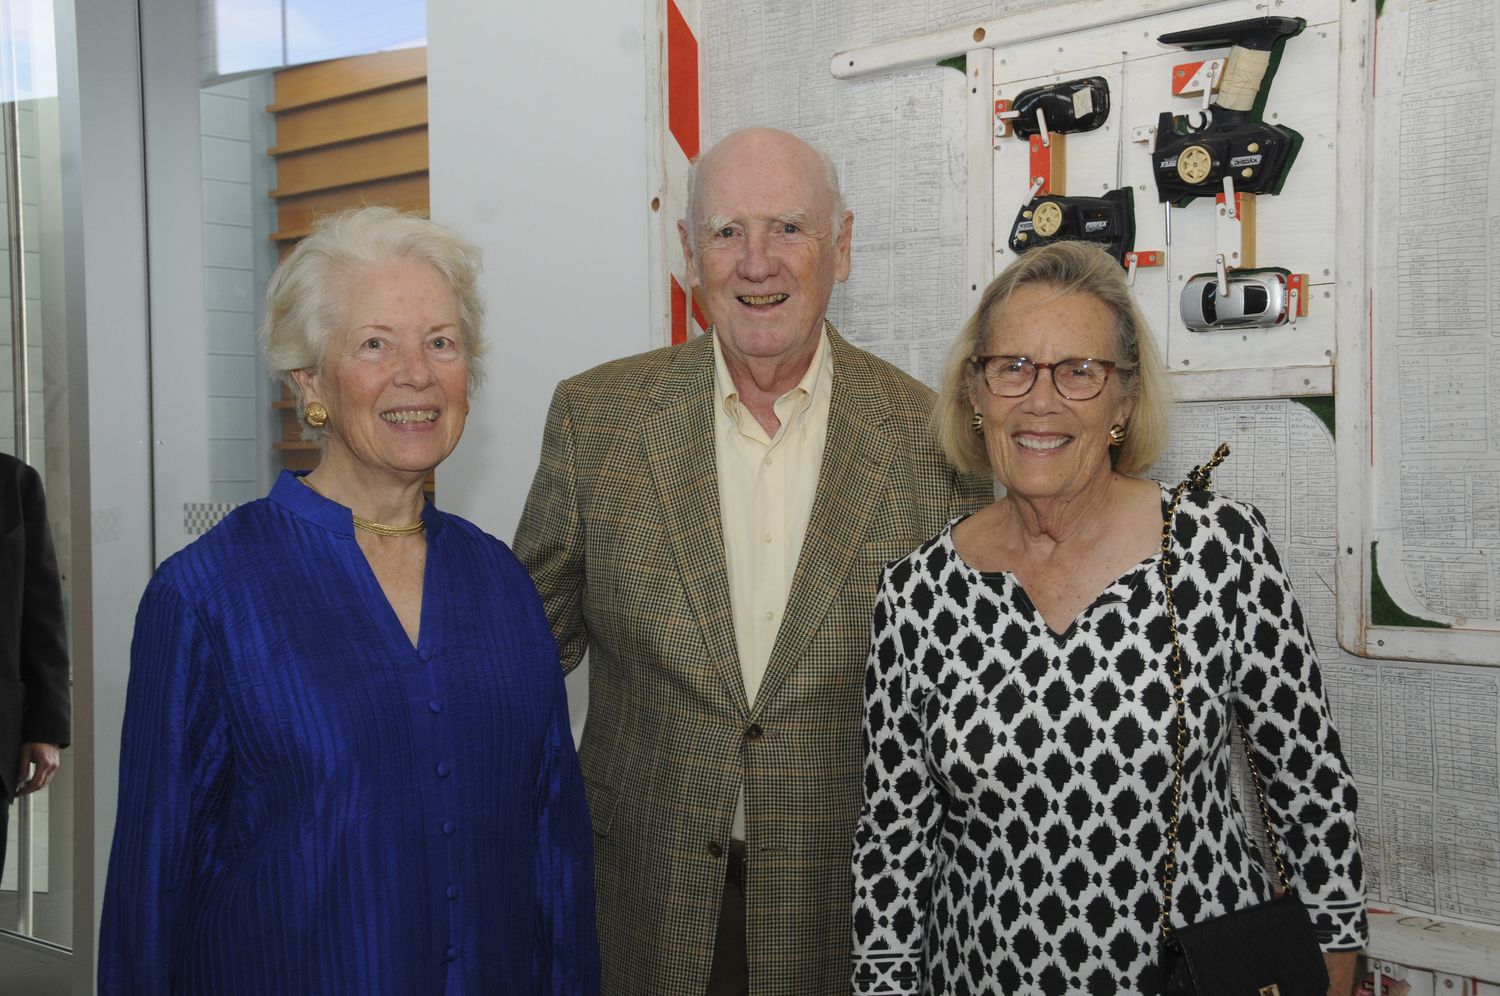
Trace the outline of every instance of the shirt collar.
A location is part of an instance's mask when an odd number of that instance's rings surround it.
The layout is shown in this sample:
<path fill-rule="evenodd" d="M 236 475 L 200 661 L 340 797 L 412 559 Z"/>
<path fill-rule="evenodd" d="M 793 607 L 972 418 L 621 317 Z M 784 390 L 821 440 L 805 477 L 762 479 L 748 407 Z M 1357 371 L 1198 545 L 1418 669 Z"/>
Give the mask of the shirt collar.
<path fill-rule="evenodd" d="M 831 382 L 831 374 L 825 377 L 825 369 L 831 366 L 831 346 L 825 318 L 818 347 L 811 362 L 797 385 L 776 401 L 776 411 L 784 426 L 777 435 L 784 433 L 788 424 L 795 418 L 801 425 L 801 431 L 806 432 L 806 418 L 819 387 L 824 380 Z M 713 340 L 716 395 L 720 411 L 727 415 L 734 428 L 743 428 L 746 419 L 755 420 L 739 401 L 739 395 L 723 355 L 722 348 L 716 328 L 711 327 L 709 332 Z"/>
<path fill-rule="evenodd" d="M 350 509 L 319 494 L 300 480 L 308 471 L 294 472 L 283 468 L 268 497 L 298 516 L 339 535 L 354 538 L 353 514 Z M 422 510 L 422 518 L 426 526 L 427 539 L 430 543 L 444 528 L 443 516 L 429 500 Z"/>

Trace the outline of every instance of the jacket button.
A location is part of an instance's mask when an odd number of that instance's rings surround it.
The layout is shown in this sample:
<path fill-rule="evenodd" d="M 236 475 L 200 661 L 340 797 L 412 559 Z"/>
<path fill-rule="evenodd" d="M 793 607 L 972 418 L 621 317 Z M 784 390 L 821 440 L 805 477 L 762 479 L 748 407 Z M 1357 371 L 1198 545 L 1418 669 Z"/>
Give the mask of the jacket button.
<path fill-rule="evenodd" d="M 711 840 L 707 845 L 706 850 L 710 857 L 717 859 L 721 858 L 723 854 L 723 849 L 719 843 Z"/>
<path fill-rule="evenodd" d="M 745 738 L 750 741 L 758 741 L 762 739 L 763 735 L 763 731 L 759 724 L 753 724 L 745 731 Z"/>

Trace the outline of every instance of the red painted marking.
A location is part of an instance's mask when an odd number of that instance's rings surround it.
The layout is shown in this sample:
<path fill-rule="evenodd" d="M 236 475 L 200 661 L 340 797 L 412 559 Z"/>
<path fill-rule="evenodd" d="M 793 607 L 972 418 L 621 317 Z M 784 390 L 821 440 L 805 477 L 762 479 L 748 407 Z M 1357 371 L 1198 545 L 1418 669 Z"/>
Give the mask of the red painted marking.
<path fill-rule="evenodd" d="M 1037 194 L 1042 195 L 1054 193 L 1053 184 L 1052 167 L 1053 159 L 1051 146 L 1042 144 L 1041 135 L 1034 135 L 1029 138 L 1030 158 L 1030 180 L 1033 185 L 1039 177 L 1044 181 Z M 1050 138 L 1051 143 L 1058 141 L 1058 136 L 1054 133 Z"/>
<path fill-rule="evenodd" d="M 711 323 L 705 318 L 696 295 L 694 295 L 692 303 L 694 318 L 699 327 L 700 331 L 705 331 Z"/>
<path fill-rule="evenodd" d="M 1298 290 L 1298 304 L 1297 317 L 1306 317 L 1308 313 L 1308 300 L 1310 284 L 1310 277 L 1305 274 L 1291 274 L 1288 279 L 1288 290 L 1294 289 Z"/>
<path fill-rule="evenodd" d="M 687 295 L 674 276 L 669 275 L 671 300 L 671 315 L 670 342 L 675 345 L 686 341 L 687 323 Z"/>
<path fill-rule="evenodd" d="M 1179 96 L 1188 83 L 1205 63 L 1203 60 L 1195 63 L 1179 64 L 1174 67 L 1172 81 L 1172 93 Z"/>
<path fill-rule="evenodd" d="M 690 28 L 673 0 L 667 0 L 667 31 L 669 128 L 689 161 L 698 155 L 700 149 L 699 118 L 698 44 Z"/>
<path fill-rule="evenodd" d="M 996 133 L 997 137 L 1008 137 L 1013 134 L 1013 130 L 1010 119 L 999 119 L 998 115 L 1011 109 L 1011 101 L 1008 99 L 997 99 L 995 102 L 995 113 L 997 116 L 998 128 Z"/>

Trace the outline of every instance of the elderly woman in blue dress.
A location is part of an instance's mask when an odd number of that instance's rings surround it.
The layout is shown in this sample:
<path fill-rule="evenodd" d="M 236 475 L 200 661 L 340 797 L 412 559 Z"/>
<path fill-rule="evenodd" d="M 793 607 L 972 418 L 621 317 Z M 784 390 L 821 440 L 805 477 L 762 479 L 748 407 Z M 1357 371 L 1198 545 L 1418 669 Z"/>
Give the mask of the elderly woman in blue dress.
<path fill-rule="evenodd" d="M 380 207 L 327 218 L 285 261 L 270 282 L 262 337 L 273 373 L 291 384 L 307 434 L 323 449 L 319 467 L 302 478 L 284 471 L 267 498 L 249 503 L 160 567 L 146 590 L 137 619 L 122 744 L 119 808 L 101 926 L 100 994 L 593 994 L 598 987 L 590 824 L 555 644 L 532 581 L 502 542 L 425 501 L 422 483 L 459 441 L 483 350 L 478 249 L 428 221 Z"/>
<path fill-rule="evenodd" d="M 1354 822 L 1356 793 L 1330 719 L 1308 632 L 1259 511 L 1207 491 L 1189 491 L 1173 519 L 1173 605 L 1183 635 L 1181 810 L 1172 842 L 1177 699 L 1171 618 L 1159 561 L 1169 490 L 1144 476 L 1166 447 L 1170 418 L 1164 366 L 1116 260 L 1085 243 L 1060 243 L 1026 253 L 992 284 L 961 334 L 935 418 L 944 449 L 961 470 L 994 472 L 1006 494 L 886 569 L 877 595 L 866 689 L 866 798 L 853 849 L 855 993 L 1159 993 L 1163 889 L 1172 853 L 1171 929 L 1270 900 L 1274 884 L 1246 829 L 1262 817 L 1254 798 L 1243 813 L 1230 790 L 1231 731 L 1238 721 L 1250 740 L 1293 890 L 1312 916 L 1307 947 L 1321 946 L 1334 993 L 1349 993 L 1355 954 L 1366 937 L 1362 867 Z"/>

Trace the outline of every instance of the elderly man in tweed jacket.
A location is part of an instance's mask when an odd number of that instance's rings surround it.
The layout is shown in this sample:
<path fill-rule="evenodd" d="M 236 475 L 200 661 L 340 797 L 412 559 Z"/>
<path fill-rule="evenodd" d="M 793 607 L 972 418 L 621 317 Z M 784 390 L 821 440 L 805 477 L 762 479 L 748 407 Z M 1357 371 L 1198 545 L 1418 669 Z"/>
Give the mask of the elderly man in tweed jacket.
<path fill-rule="evenodd" d="M 700 289 L 714 323 L 708 334 L 681 345 L 606 364 L 560 384 L 548 415 L 542 459 L 513 545 L 537 583 L 568 669 L 590 651 L 590 707 L 580 750 L 596 836 L 596 886 L 605 996 L 696 996 L 848 993 L 850 976 L 851 836 L 862 800 L 862 691 L 874 594 L 879 568 L 992 498 L 988 483 L 960 475 L 944 462 L 927 426 L 932 392 L 886 362 L 849 345 L 823 318 L 834 284 L 849 275 L 851 213 L 844 209 L 831 163 L 786 132 L 757 128 L 728 136 L 701 158 L 690 184 L 688 218 L 679 225 L 690 281 Z"/>

